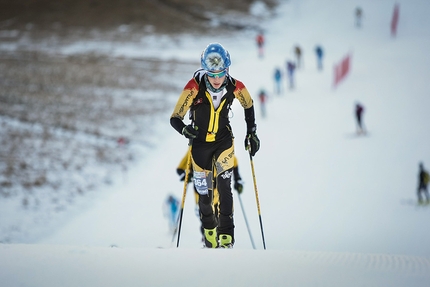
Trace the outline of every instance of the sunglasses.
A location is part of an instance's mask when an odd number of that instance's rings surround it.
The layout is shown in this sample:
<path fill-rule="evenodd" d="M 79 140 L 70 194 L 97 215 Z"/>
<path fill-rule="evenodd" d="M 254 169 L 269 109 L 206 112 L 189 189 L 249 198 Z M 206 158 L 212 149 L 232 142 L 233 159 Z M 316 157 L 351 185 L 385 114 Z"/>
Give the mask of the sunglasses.
<path fill-rule="evenodd" d="M 208 77 L 215 78 L 220 78 L 224 76 L 225 74 L 226 76 L 227 70 L 226 68 L 225 70 L 224 70 L 220 72 L 215 73 L 207 71 L 206 73 Z"/>

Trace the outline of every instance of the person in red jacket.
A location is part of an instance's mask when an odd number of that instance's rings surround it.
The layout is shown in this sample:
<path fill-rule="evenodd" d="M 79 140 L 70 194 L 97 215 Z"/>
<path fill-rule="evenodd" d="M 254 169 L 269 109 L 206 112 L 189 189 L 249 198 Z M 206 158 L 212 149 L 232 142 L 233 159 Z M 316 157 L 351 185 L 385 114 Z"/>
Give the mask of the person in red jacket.
<path fill-rule="evenodd" d="M 259 95 L 260 108 L 263 119 L 264 118 L 266 117 L 266 107 L 267 97 L 268 97 L 264 89 L 261 89 Z"/>
<path fill-rule="evenodd" d="M 204 228 L 205 244 L 207 248 L 232 248 L 234 243 L 233 197 L 231 189 L 231 182 L 233 174 L 234 158 L 234 138 L 232 128 L 230 124 L 230 110 L 233 100 L 237 99 L 244 110 L 247 132 L 245 138 L 245 147 L 253 157 L 260 148 L 260 141 L 257 136 L 253 100 L 244 84 L 229 74 L 229 68 L 231 64 L 230 55 L 226 49 L 219 43 L 210 43 L 201 55 L 201 69 L 196 71 L 191 79 L 185 86 L 177 102 L 169 122 L 176 131 L 189 139 L 191 146 L 191 159 L 194 184 L 199 194 L 199 209 L 201 222 Z M 219 215 L 217 220 L 213 208 L 213 182 L 215 180 L 219 195 Z M 183 120 L 189 110 L 191 123 L 187 125 Z"/>
<path fill-rule="evenodd" d="M 258 50 L 258 54 L 260 58 L 263 58 L 264 56 L 264 44 L 265 42 L 264 35 L 261 31 L 256 37 L 256 41 Z"/>

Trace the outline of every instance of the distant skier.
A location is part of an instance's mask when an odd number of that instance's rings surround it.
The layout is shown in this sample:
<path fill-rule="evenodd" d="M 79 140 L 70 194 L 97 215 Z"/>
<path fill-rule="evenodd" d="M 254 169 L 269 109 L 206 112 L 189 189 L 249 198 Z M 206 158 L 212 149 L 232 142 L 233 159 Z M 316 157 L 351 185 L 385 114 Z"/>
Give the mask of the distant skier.
<path fill-rule="evenodd" d="M 428 189 L 428 185 L 430 178 L 429 174 L 424 168 L 423 163 L 420 163 L 419 166 L 418 185 L 417 193 L 418 197 L 418 203 L 421 204 L 428 204 L 430 203 L 430 199 Z M 424 202 L 422 196 L 422 192 L 424 194 L 426 198 L 426 202 Z"/>
<path fill-rule="evenodd" d="M 280 95 L 282 92 L 282 73 L 280 68 L 278 66 L 275 70 L 274 76 L 275 84 L 275 88 L 276 94 Z"/>
<path fill-rule="evenodd" d="M 295 84 L 294 83 L 294 76 L 296 68 L 296 66 L 293 61 L 288 60 L 286 65 L 287 67 L 288 81 L 289 87 L 290 89 L 294 89 Z"/>
<path fill-rule="evenodd" d="M 164 216 L 168 219 L 168 223 L 170 232 L 174 232 L 176 228 L 179 211 L 179 207 L 180 203 L 179 201 L 174 195 L 170 194 L 165 201 L 163 208 L 164 214 Z"/>
<path fill-rule="evenodd" d="M 294 51 L 296 58 L 296 65 L 298 69 L 302 67 L 302 51 L 301 47 L 297 45 L 296 47 L 295 45 Z"/>
<path fill-rule="evenodd" d="M 391 29 L 391 36 L 394 37 L 396 36 L 397 32 L 397 28 L 399 20 L 399 5 L 400 4 L 396 3 L 394 8 L 394 12 L 393 13 L 390 27 Z"/>
<path fill-rule="evenodd" d="M 265 41 L 263 32 L 261 32 L 257 34 L 256 39 L 257 46 L 258 50 L 258 54 L 260 58 L 263 58 L 264 54 L 264 45 Z"/>
<path fill-rule="evenodd" d="M 318 44 L 315 48 L 315 51 L 317 59 L 317 66 L 318 70 L 322 70 L 323 68 L 323 60 L 322 62 L 323 56 L 323 50 L 321 46 L 319 45 Z"/>
<path fill-rule="evenodd" d="M 259 100 L 261 112 L 262 117 L 265 118 L 266 116 L 266 109 L 267 95 L 264 89 L 262 89 L 259 94 Z"/>
<path fill-rule="evenodd" d="M 357 102 L 356 101 L 355 108 L 355 114 L 357 125 L 357 133 L 358 135 L 363 134 L 367 133 L 366 132 L 364 128 L 363 121 L 362 117 L 363 117 L 364 110 L 364 106 L 361 104 Z"/>
<path fill-rule="evenodd" d="M 363 12 L 361 7 L 357 7 L 355 10 L 355 23 L 357 28 L 360 28 L 362 24 L 362 20 Z"/>

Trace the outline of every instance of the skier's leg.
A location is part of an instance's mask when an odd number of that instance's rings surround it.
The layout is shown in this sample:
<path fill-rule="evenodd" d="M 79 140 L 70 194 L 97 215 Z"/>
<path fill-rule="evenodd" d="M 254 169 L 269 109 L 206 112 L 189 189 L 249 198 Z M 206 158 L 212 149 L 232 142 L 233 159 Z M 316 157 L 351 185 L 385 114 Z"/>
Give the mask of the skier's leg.
<path fill-rule="evenodd" d="M 200 213 L 200 217 L 204 228 L 212 228 L 216 227 L 216 223 L 214 219 L 214 214 L 212 206 L 213 194 L 213 184 L 212 159 L 213 157 L 211 149 L 213 147 L 204 143 L 196 143 L 193 145 L 192 154 L 193 177 L 195 190 L 199 195 L 198 204 Z"/>
<path fill-rule="evenodd" d="M 207 229 L 212 229 L 216 227 L 217 225 L 213 208 L 213 193 L 211 189 L 208 194 L 199 196 L 199 200 L 200 218 L 202 222 L 202 226 Z"/>
<path fill-rule="evenodd" d="M 231 177 L 233 173 L 232 169 L 229 169 L 221 174 L 217 177 L 219 196 L 220 197 L 219 224 L 218 228 L 219 234 L 226 234 L 230 235 L 234 238 L 234 231 L 233 208 L 233 196 L 231 190 Z"/>
<path fill-rule="evenodd" d="M 212 203 L 213 199 L 213 192 L 212 190 L 206 195 L 199 195 L 200 219 L 202 224 L 204 240 L 206 247 L 213 248 L 218 247 L 218 242 L 217 221 L 214 212 Z"/>
<path fill-rule="evenodd" d="M 199 187 L 195 186 L 199 194 L 199 199 L 198 203 L 200 215 L 201 220 L 203 228 L 208 229 L 214 229 L 217 225 L 213 208 L 213 195 L 212 184 L 208 184 L 209 182 L 212 183 L 212 172 L 202 171 L 196 171 L 195 169 L 194 174 L 195 176 L 201 173 L 200 179 L 196 177 L 196 180 L 201 182 Z M 207 184 L 201 183 L 206 182 Z M 207 175 L 203 175 L 207 173 Z"/>
<path fill-rule="evenodd" d="M 209 248 L 214 248 L 218 247 L 217 219 L 214 212 L 213 205 L 213 189 L 209 189 L 206 194 L 199 194 L 199 206 L 201 225 L 202 231 L 203 233 L 205 246 Z M 211 179 L 211 176 L 207 177 Z"/>
<path fill-rule="evenodd" d="M 225 150 L 218 156 L 215 164 L 217 173 L 216 182 L 217 188 L 219 195 L 219 213 L 218 232 L 221 245 L 228 245 L 232 246 L 234 243 L 234 231 L 233 208 L 233 195 L 231 189 L 231 181 L 233 173 L 234 159 L 234 151 L 233 144 L 231 141 L 231 146 Z"/>
<path fill-rule="evenodd" d="M 196 208 L 195 212 L 197 216 L 199 219 L 200 221 L 200 216 L 199 199 L 199 195 L 197 191 L 197 190 L 193 184 L 194 188 L 194 191 L 196 207 L 194 208 Z M 202 235 L 202 239 L 204 242 L 204 230 L 202 222 L 200 226 L 200 231 Z"/>
<path fill-rule="evenodd" d="M 428 189 L 426 185 L 424 188 L 424 193 L 426 197 L 426 203 L 430 203 L 430 199 Z"/>
<path fill-rule="evenodd" d="M 421 185 L 420 185 L 417 190 L 418 202 L 421 203 L 422 203 L 422 199 L 421 192 L 422 188 Z"/>
<path fill-rule="evenodd" d="M 213 187 L 212 185 L 213 181 L 212 164 L 212 146 L 205 143 L 194 144 L 192 151 L 194 184 L 199 195 L 199 200 L 198 202 L 200 214 L 200 219 L 203 227 L 203 231 L 205 238 L 205 243 L 207 247 L 214 248 L 218 247 L 217 226 L 217 220 L 216 220 L 213 208 Z"/>
<path fill-rule="evenodd" d="M 361 118 L 359 114 L 356 114 L 357 130 L 357 134 L 360 134 L 362 130 Z"/>

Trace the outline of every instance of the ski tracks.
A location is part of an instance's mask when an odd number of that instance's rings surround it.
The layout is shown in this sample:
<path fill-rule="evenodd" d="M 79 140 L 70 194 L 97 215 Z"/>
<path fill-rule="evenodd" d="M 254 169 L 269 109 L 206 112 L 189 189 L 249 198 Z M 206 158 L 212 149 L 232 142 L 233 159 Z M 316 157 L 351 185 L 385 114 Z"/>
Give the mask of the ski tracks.
<path fill-rule="evenodd" d="M 430 272 L 430 258 L 404 255 L 376 254 L 352 253 L 320 252 L 291 251 L 297 259 L 307 261 L 314 264 L 331 265 L 335 265 L 358 268 L 371 271 L 395 273 L 404 275 L 423 276 L 421 275 L 429 276 Z"/>

